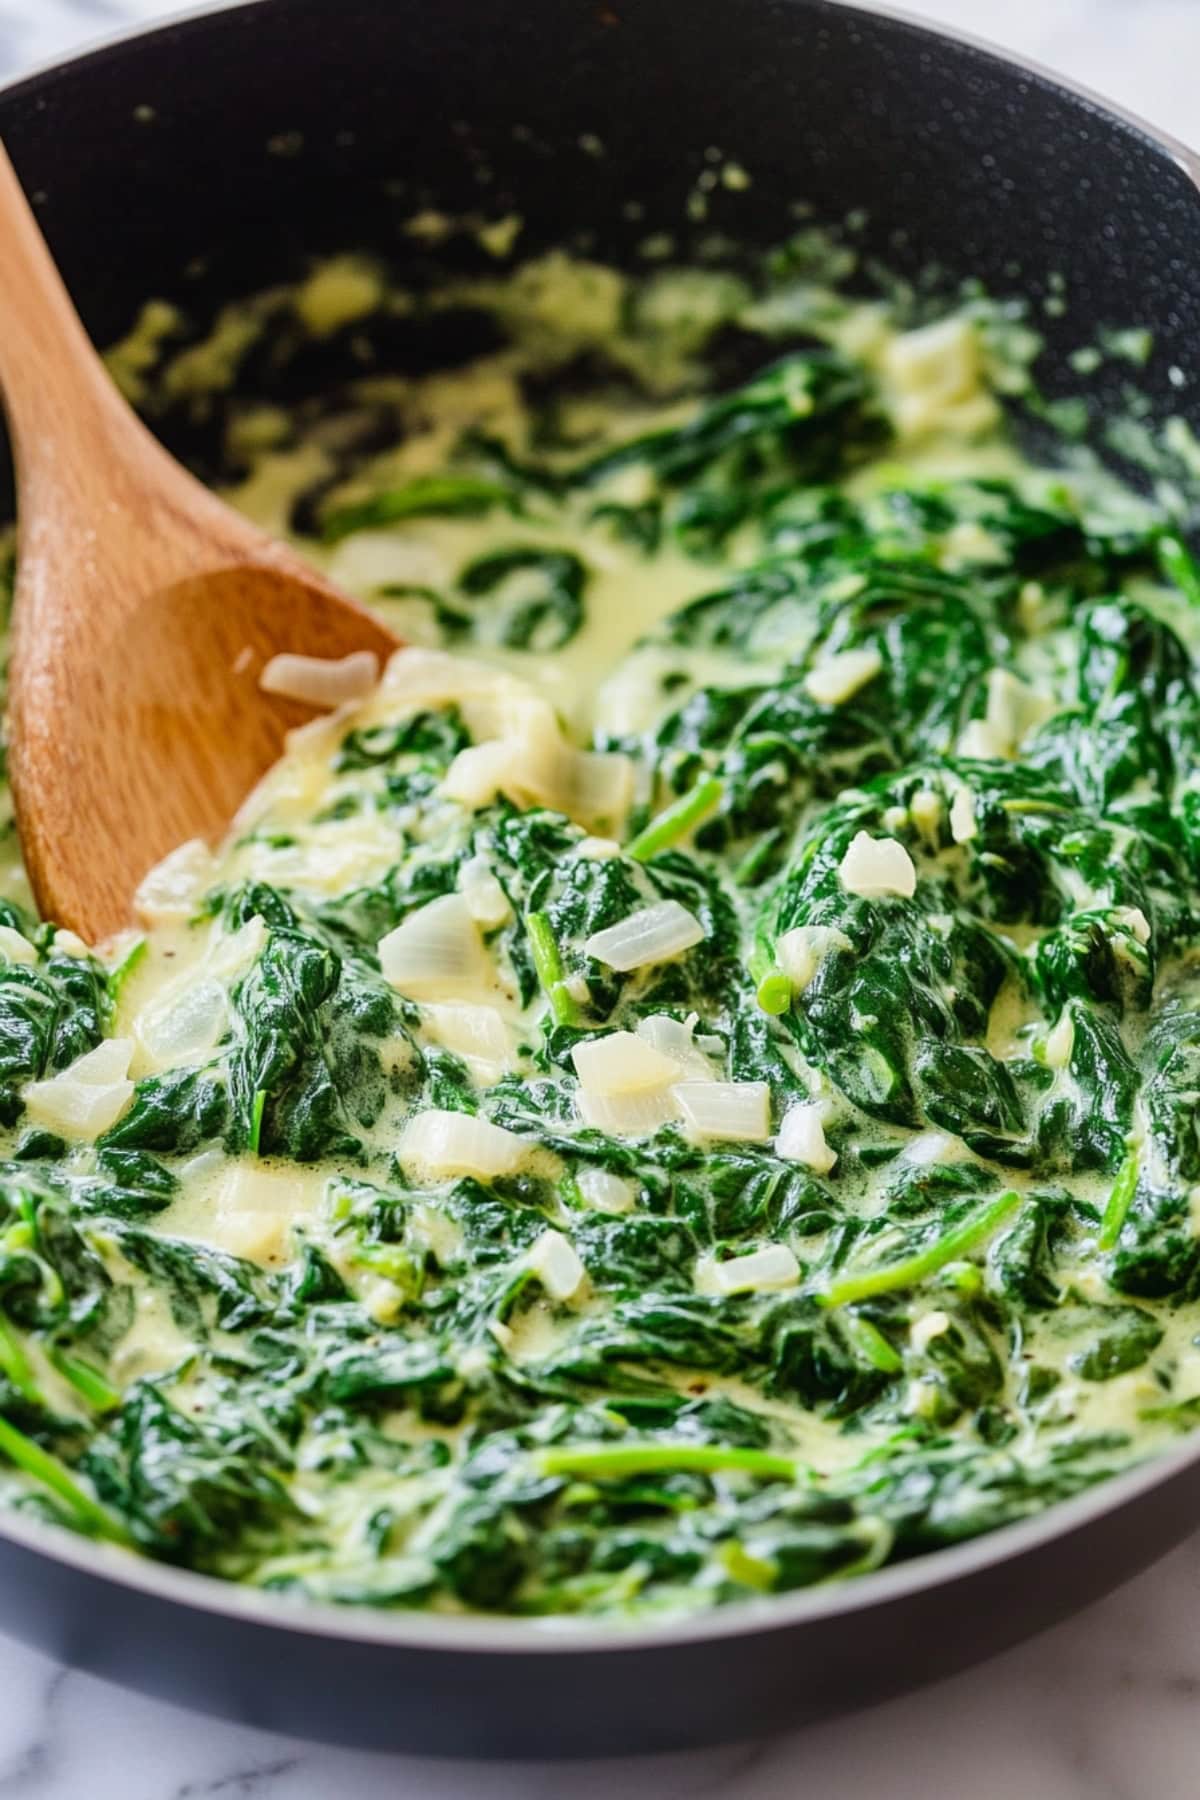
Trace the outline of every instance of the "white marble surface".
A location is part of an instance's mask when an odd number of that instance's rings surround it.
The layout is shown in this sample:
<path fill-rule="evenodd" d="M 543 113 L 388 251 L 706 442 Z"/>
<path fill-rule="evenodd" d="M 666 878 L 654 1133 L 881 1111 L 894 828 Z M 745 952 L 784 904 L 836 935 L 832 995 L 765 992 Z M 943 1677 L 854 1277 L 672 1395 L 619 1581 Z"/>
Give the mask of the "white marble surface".
<path fill-rule="evenodd" d="M 240 1800 L 535 1800 L 673 1800 L 702 1795 L 721 1800 L 776 1800 L 802 1794 L 813 1800 L 1015 1800 L 1197 1800 L 1200 1791 L 1200 1535 L 1149 1573 L 1068 1624 L 981 1669 L 854 1719 L 755 1744 L 649 1761 L 539 1768 L 425 1761 L 339 1752 L 192 1716 L 61 1668 L 0 1637 L 0 1800 Z M 1200 140 L 1196 71 L 1200 55 L 1200 0 L 913 0 L 909 10 L 959 25 L 1068 72 L 1189 140 Z M 133 21 L 167 12 L 159 0 L 0 0 L 0 75 Z"/>

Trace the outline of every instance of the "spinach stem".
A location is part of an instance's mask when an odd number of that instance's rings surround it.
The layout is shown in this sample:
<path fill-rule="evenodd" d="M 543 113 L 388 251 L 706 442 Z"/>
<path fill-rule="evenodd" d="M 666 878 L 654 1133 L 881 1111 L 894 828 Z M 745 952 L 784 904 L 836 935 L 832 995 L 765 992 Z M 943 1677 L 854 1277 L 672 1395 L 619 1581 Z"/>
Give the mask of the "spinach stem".
<path fill-rule="evenodd" d="M 133 943 L 120 962 L 107 976 L 107 992 L 110 1011 L 115 1012 L 128 979 L 144 959 L 148 949 L 148 940 L 144 936 L 139 938 Z"/>
<path fill-rule="evenodd" d="M 1135 1193 L 1139 1171 L 1139 1160 L 1136 1153 L 1131 1152 L 1124 1161 L 1111 1189 L 1101 1220 L 1097 1241 L 1099 1249 L 1106 1251 L 1113 1249 L 1119 1237 Z"/>
<path fill-rule="evenodd" d="M 252 1154 L 258 1154 L 260 1144 L 265 1104 L 267 1096 L 265 1090 L 258 1090 L 255 1094 L 252 1107 L 248 1143 L 248 1148 Z"/>
<path fill-rule="evenodd" d="M 1168 534 L 1158 538 L 1156 546 L 1157 559 L 1161 572 L 1185 597 L 1192 605 L 1200 605 L 1200 569 L 1190 551 L 1178 537 Z"/>
<path fill-rule="evenodd" d="M 903 1367 L 903 1358 L 878 1328 L 868 1319 L 859 1314 L 847 1313 L 842 1323 L 844 1331 L 854 1347 L 877 1369 L 885 1373 L 898 1373 Z"/>
<path fill-rule="evenodd" d="M 626 854 L 640 862 L 645 862 L 674 843 L 717 806 L 724 791 L 724 783 L 715 776 L 708 776 L 657 815 L 626 847 Z"/>
<path fill-rule="evenodd" d="M 543 910 L 527 914 L 525 922 L 535 969 L 541 986 L 546 995 L 555 1023 L 561 1026 L 575 1026 L 581 1021 L 578 1005 L 566 987 L 564 966 L 558 944 L 547 914 Z"/>
<path fill-rule="evenodd" d="M 60 1348 L 51 1348 L 48 1354 L 53 1365 L 93 1408 L 102 1412 L 111 1411 L 120 1405 L 121 1395 L 92 1365 Z"/>
<path fill-rule="evenodd" d="M 1011 1189 L 981 1208 L 924 1249 L 897 1263 L 845 1276 L 816 1296 L 819 1304 L 827 1308 L 839 1307 L 880 1294 L 914 1286 L 984 1241 L 1020 1202 L 1021 1194 Z"/>
<path fill-rule="evenodd" d="M 62 1462 L 20 1431 L 4 1418 L 0 1416 L 0 1453 L 52 1492 L 74 1512 L 82 1525 L 96 1535 L 128 1546 L 131 1541 L 128 1534 L 116 1519 L 76 1482 Z"/>
<path fill-rule="evenodd" d="M 537 1465 L 543 1474 L 585 1477 L 613 1477 L 665 1471 L 719 1472 L 725 1470 L 739 1470 L 770 1479 L 798 1480 L 801 1472 L 794 1459 L 757 1449 L 723 1445 L 674 1444 L 658 1442 L 617 1443 L 592 1442 L 544 1449 L 537 1454 Z"/>
<path fill-rule="evenodd" d="M 7 1378 L 15 1389 L 27 1399 L 38 1405 L 46 1404 L 36 1382 L 31 1364 L 19 1339 L 6 1318 L 0 1315 L 0 1370 Z"/>

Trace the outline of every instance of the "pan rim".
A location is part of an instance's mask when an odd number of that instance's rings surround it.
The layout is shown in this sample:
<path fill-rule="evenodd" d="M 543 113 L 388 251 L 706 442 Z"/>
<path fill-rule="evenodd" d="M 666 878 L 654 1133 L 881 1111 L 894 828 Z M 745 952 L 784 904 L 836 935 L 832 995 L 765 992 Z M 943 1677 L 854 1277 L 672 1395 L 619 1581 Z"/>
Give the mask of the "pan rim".
<path fill-rule="evenodd" d="M 753 1598 L 670 1619 L 584 1619 L 571 1615 L 529 1618 L 379 1609 L 294 1598 L 160 1562 L 9 1509 L 0 1509 L 0 1539 L 72 1570 L 161 1602 L 261 1629 L 385 1650 L 526 1657 L 641 1654 L 667 1648 L 785 1632 L 826 1619 L 861 1612 L 946 1586 L 1069 1537 L 1180 1477 L 1200 1459 L 1199 1426 L 1180 1443 L 1033 1516 L 901 1563 L 777 1596 Z M 960 47 L 1016 76 L 1027 76 L 1132 134 L 1165 155 L 1200 189 L 1200 154 L 1133 110 L 1034 60 L 1007 50 L 974 33 L 936 26 L 885 0 L 816 0 L 863 21 L 882 17 L 923 38 Z M 208 19 L 249 13 L 258 6 L 285 5 L 288 0 L 201 0 L 155 21 L 132 23 L 96 37 L 65 55 L 43 59 L 0 87 L 0 101 L 18 100 L 57 75 L 102 64 L 131 44 L 199 27 Z"/>

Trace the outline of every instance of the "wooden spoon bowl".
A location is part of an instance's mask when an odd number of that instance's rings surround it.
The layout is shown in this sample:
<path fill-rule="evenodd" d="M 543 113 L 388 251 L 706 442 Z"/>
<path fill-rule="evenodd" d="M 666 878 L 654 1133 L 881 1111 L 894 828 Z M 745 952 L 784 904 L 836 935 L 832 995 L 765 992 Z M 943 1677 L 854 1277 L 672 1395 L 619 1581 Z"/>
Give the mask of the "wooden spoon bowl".
<path fill-rule="evenodd" d="M 295 553 L 241 519 L 171 458 L 119 395 L 82 328 L 4 151 L 0 147 L 0 243 L 5 247 L 0 297 L 0 379 L 14 452 L 18 497 L 18 556 L 9 706 L 9 765 L 21 846 L 35 897 L 43 913 L 95 943 L 130 922 L 133 894 L 146 871 L 182 841 L 220 838 L 248 793 L 282 751 L 287 731 L 312 716 L 312 709 L 259 689 L 261 669 L 278 652 L 335 659 L 365 649 L 386 660 L 397 641 L 377 619 L 311 571 Z"/>

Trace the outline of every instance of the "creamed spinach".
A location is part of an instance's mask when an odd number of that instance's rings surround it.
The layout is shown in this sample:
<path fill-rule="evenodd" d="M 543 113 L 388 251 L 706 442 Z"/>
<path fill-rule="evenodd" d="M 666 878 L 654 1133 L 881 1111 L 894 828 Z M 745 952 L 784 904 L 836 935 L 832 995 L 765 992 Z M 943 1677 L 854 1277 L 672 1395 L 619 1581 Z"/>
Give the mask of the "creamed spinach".
<path fill-rule="evenodd" d="M 1096 475 L 1030 468 L 1008 443 L 994 389 L 1012 385 L 1012 323 L 977 299 L 950 315 L 903 322 L 878 303 L 838 301 L 786 246 L 754 280 L 715 269 L 627 274 L 554 255 L 509 268 L 510 231 L 444 278 L 400 293 L 372 265 L 346 258 L 228 312 L 196 342 L 169 308 L 152 308 L 112 362 L 151 418 L 242 506 L 380 609 L 407 642 L 373 690 L 302 730 L 219 851 L 184 845 L 142 886 L 139 928 L 98 949 L 33 918 L 11 867 L 0 926 L 0 1445 L 8 1503 L 169 1561 L 274 1590 L 368 1605 L 645 1616 L 792 1589 L 912 1556 L 1029 1515 L 1162 1447 L 1200 1415 L 1200 690 L 1200 575 L 1168 518 Z"/>

